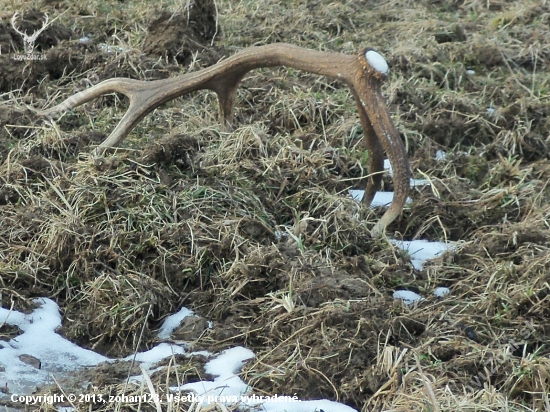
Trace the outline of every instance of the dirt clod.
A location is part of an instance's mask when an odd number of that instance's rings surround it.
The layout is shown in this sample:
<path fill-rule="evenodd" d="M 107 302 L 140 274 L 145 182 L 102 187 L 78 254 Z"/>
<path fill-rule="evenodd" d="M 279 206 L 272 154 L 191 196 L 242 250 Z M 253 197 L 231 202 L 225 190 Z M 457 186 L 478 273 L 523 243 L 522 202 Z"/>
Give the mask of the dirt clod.
<path fill-rule="evenodd" d="M 205 65 L 214 64 L 216 59 L 220 57 L 210 48 L 216 36 L 220 36 L 219 29 L 217 25 L 217 12 L 214 0 L 196 1 L 191 2 L 186 12 L 174 13 L 163 11 L 152 14 L 153 17 L 148 26 L 148 33 L 145 39 L 143 49 L 148 54 L 165 57 L 170 60 L 174 60 L 183 65 L 189 64 L 194 54 L 198 54 Z"/>

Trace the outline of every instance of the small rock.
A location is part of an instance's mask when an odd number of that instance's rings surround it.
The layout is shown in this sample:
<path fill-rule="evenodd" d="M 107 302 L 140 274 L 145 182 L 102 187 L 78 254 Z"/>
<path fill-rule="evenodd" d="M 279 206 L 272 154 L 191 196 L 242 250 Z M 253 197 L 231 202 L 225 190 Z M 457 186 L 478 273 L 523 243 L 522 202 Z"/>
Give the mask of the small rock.
<path fill-rule="evenodd" d="M 41 369 L 41 361 L 37 358 L 33 356 L 25 354 L 23 354 L 19 356 L 19 360 L 24 363 L 29 365 L 37 369 Z"/>

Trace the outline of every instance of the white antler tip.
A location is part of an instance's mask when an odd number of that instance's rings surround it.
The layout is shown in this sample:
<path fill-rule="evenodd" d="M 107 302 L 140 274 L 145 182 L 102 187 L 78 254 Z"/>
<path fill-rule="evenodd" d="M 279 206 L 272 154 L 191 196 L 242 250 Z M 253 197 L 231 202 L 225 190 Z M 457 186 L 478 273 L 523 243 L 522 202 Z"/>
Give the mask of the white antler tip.
<path fill-rule="evenodd" d="M 382 74 L 387 75 L 389 71 L 388 65 L 385 59 L 377 52 L 373 50 L 370 50 L 365 53 L 365 57 L 370 66 L 375 70 Z"/>

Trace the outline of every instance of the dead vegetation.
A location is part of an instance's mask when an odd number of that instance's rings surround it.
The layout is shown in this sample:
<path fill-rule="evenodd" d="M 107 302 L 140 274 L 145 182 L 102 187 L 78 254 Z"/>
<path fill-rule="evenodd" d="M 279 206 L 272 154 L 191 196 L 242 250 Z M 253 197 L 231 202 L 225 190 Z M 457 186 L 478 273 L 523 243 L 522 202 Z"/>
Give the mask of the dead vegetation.
<path fill-rule="evenodd" d="M 195 349 L 218 350 L 240 344 L 255 350 L 257 357 L 246 365 L 242 376 L 259 394 L 297 394 L 301 399 L 330 398 L 360 410 L 445 411 L 540 411 L 549 409 L 550 365 L 550 286 L 549 123 L 550 3 L 512 0 L 293 2 L 217 1 L 200 8 L 166 0 L 151 5 L 129 2 L 41 2 L 27 24 L 39 24 L 38 11 L 60 17 L 37 39 L 37 53 L 46 53 L 45 62 L 11 61 L 5 51 L 23 53 L 21 38 L 10 28 L 8 12 L 0 21 L 0 269 L 2 305 L 26 309 L 32 297 L 52 296 L 64 310 L 63 334 L 79 344 L 113 357 L 153 346 L 161 319 L 185 305 L 214 322 L 214 328 L 191 343 Z M 355 53 L 359 47 L 373 46 L 387 58 L 392 73 L 385 90 L 395 123 L 406 141 L 415 177 L 428 177 L 431 185 L 414 191 L 411 207 L 387 231 L 393 237 L 463 241 L 461 250 L 416 272 L 405 255 L 388 244 L 370 239 L 369 230 L 382 212 L 369 210 L 347 197 L 348 188 L 361 186 L 368 172 L 352 98 L 346 87 L 288 69 L 261 70 L 246 78 L 238 96 L 235 131 L 220 133 L 215 95 L 200 92 L 159 108 L 140 124 L 118 152 L 95 162 L 89 155 L 123 113 L 126 102 L 112 95 L 67 114 L 54 125 L 36 120 L 26 106 L 49 107 L 78 90 L 114 75 L 153 80 L 205 67 L 245 46 L 283 41 L 310 48 Z M 199 359 L 176 358 L 173 364 L 152 377 L 157 392 L 181 380 L 205 377 Z M 438 285 L 451 287 L 452 296 L 441 300 L 429 298 L 412 308 L 391 299 L 395 287 L 417 287 L 426 297 Z M 99 370 L 92 380 L 98 392 L 123 393 L 125 373 Z M 434 160 L 437 149 L 448 153 L 444 159 Z M 20 4 L 12 11 L 31 10 L 31 5 Z"/>

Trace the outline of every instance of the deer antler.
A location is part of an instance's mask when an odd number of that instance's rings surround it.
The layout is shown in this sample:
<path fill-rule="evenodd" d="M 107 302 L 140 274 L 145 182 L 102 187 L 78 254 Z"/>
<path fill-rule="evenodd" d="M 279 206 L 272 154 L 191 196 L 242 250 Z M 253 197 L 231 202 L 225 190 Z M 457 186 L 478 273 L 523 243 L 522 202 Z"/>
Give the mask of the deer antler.
<path fill-rule="evenodd" d="M 48 15 L 44 12 L 45 18 L 42 26 L 39 30 L 34 32 L 33 35 L 29 36 L 26 31 L 22 33 L 16 26 L 16 21 L 19 16 L 19 12 L 15 12 L 12 17 L 11 22 L 13 29 L 20 35 L 21 35 L 24 41 L 24 45 L 26 53 L 32 53 L 36 40 L 40 34 L 47 28 L 49 19 Z"/>
<path fill-rule="evenodd" d="M 368 151 L 370 172 L 363 202 L 369 206 L 381 184 L 383 165 L 383 151 L 387 154 L 393 169 L 394 187 L 394 198 L 390 206 L 371 232 L 375 236 L 381 235 L 385 229 L 402 211 L 409 193 L 410 169 L 404 145 L 392 122 L 381 91 L 381 85 L 388 75 L 388 67 L 383 57 L 372 49 L 366 49 L 357 56 L 338 53 L 314 51 L 287 44 L 273 44 L 248 48 L 212 66 L 199 71 L 168 79 L 147 82 L 123 78 L 109 79 L 70 97 L 60 104 L 40 113 L 49 116 L 73 108 L 107 93 L 117 92 L 126 95 L 130 101 L 128 110 L 108 138 L 93 153 L 99 156 L 107 149 L 118 145 L 145 116 L 162 104 L 190 92 L 205 89 L 213 90 L 218 96 L 223 125 L 230 125 L 232 117 L 236 91 L 241 80 L 251 70 L 264 67 L 285 66 L 343 81 L 350 87 L 356 102 L 365 137 L 364 141 Z"/>

